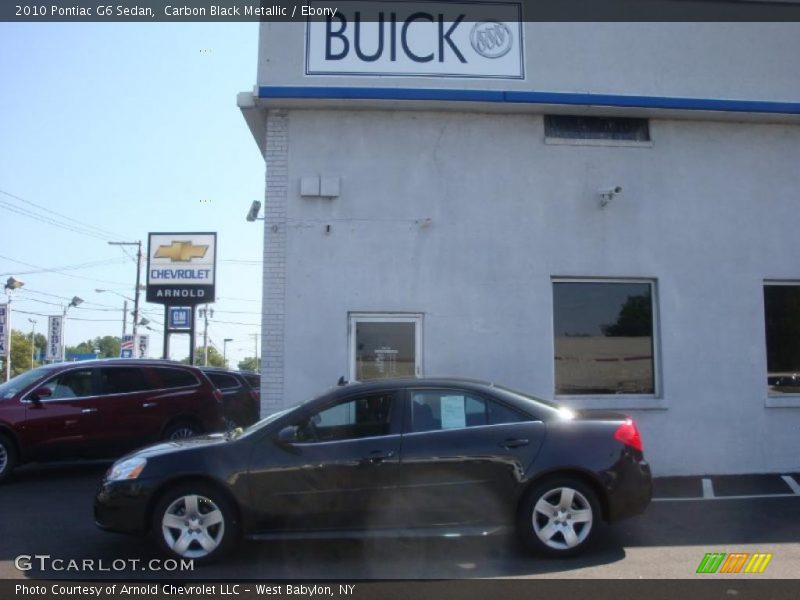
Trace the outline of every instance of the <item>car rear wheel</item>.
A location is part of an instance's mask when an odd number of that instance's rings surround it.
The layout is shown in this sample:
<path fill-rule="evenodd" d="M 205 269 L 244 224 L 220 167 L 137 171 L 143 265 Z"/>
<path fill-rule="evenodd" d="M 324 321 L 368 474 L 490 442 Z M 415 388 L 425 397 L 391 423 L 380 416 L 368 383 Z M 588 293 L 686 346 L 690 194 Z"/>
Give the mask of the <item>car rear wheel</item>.
<path fill-rule="evenodd" d="M 8 436 L 0 434 L 0 483 L 6 480 L 16 466 L 17 458 L 16 448 L 14 444 Z"/>
<path fill-rule="evenodd" d="M 519 511 L 517 526 L 519 536 L 525 546 L 538 554 L 554 557 L 563 557 L 575 555 L 583 551 L 588 545 L 597 529 L 600 512 L 597 497 L 593 490 L 578 479 L 565 477 L 550 479 L 534 486 L 524 498 Z"/>
<path fill-rule="evenodd" d="M 225 495 L 212 487 L 202 483 L 183 485 L 168 492 L 159 502 L 154 512 L 153 531 L 163 551 L 174 558 L 191 559 L 200 564 L 211 562 L 218 559 L 230 550 L 238 536 L 238 524 L 235 511 L 231 503 Z"/>
<path fill-rule="evenodd" d="M 202 432 L 198 425 L 190 421 L 180 421 L 171 424 L 165 429 L 163 437 L 166 440 L 176 440 L 194 437 L 198 435 Z"/>

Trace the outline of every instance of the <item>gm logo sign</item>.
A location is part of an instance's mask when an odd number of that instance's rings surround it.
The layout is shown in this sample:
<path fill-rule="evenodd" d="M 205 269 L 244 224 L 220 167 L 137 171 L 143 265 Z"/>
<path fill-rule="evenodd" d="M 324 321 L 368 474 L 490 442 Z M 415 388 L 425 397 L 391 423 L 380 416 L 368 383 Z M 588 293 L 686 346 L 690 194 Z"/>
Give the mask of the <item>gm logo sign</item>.
<path fill-rule="evenodd" d="M 716 574 L 763 573 L 774 555 L 770 553 L 706 553 L 704 557 L 697 568 L 696 573 L 705 574 Z"/>
<path fill-rule="evenodd" d="M 170 307 L 168 314 L 168 325 L 169 329 L 190 329 L 191 325 L 191 309 L 187 307 Z"/>

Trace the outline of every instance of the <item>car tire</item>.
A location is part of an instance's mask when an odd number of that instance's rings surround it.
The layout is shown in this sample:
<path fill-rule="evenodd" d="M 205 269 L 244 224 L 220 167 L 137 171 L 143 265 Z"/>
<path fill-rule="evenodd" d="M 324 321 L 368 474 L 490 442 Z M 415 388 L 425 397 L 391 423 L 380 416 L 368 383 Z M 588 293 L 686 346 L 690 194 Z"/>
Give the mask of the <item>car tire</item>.
<path fill-rule="evenodd" d="M 163 440 L 176 440 L 194 437 L 202 433 L 201 429 L 195 422 L 188 420 L 180 420 L 169 424 L 165 429 L 163 435 Z"/>
<path fill-rule="evenodd" d="M 7 436 L 3 434 L 0 434 L 0 483 L 6 481 L 17 464 L 17 452 L 16 447 L 12 440 Z"/>
<path fill-rule="evenodd" d="M 208 564 L 221 558 L 232 549 L 239 537 L 239 526 L 237 512 L 228 497 L 214 487 L 202 482 L 183 484 L 167 491 L 158 502 L 153 514 L 152 531 L 160 547 L 165 554 L 175 559 L 191 559 L 196 564 Z"/>
<path fill-rule="evenodd" d="M 598 528 L 601 517 L 600 506 L 595 492 L 579 479 L 571 477 L 553 477 L 534 485 L 523 498 L 517 515 L 517 533 L 524 546 L 529 550 L 539 555 L 558 558 L 576 555 L 584 551 L 591 541 Z"/>

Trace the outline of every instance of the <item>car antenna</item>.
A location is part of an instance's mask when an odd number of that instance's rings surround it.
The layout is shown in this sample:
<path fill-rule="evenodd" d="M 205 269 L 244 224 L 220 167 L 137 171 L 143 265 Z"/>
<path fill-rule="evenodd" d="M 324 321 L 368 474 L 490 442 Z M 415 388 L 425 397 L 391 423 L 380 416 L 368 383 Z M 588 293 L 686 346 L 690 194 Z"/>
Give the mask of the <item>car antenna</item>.
<path fill-rule="evenodd" d="M 341 376 L 338 381 L 337 384 L 337 386 L 344 386 L 348 384 L 348 382 L 349 381 L 345 380 L 344 376 Z"/>

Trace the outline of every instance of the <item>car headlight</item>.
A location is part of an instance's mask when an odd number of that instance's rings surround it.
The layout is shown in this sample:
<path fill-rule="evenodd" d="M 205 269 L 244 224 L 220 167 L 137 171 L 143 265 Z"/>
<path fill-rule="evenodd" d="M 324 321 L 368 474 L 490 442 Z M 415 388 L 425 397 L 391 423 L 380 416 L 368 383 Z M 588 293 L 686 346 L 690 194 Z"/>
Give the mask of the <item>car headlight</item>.
<path fill-rule="evenodd" d="M 134 457 L 113 464 L 107 475 L 107 481 L 113 481 L 130 480 L 137 479 L 143 470 L 147 462 L 145 458 Z"/>

